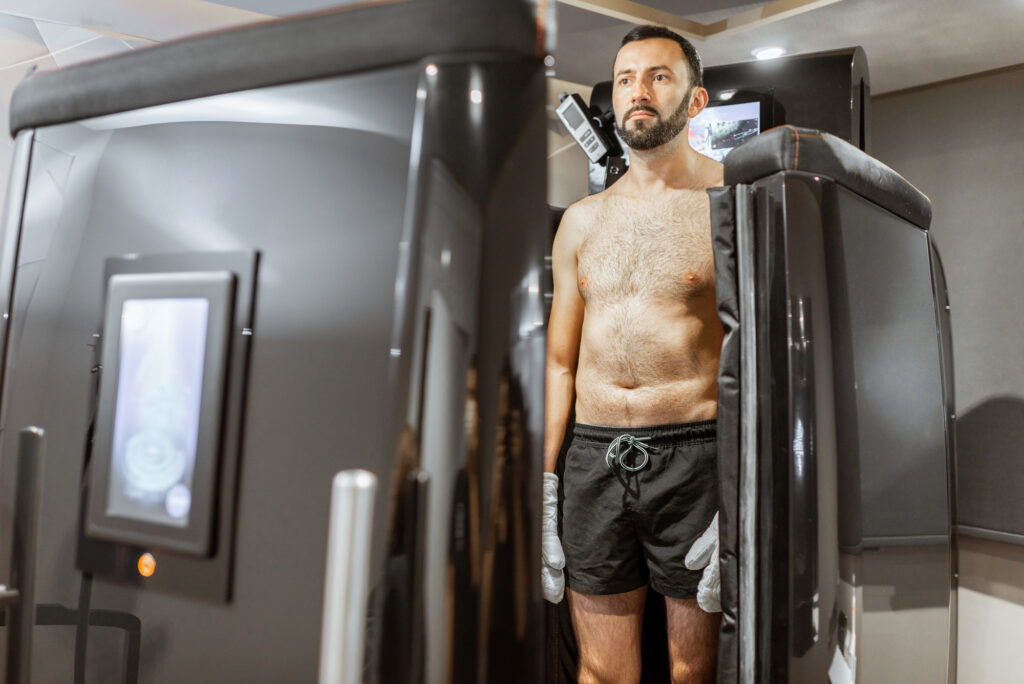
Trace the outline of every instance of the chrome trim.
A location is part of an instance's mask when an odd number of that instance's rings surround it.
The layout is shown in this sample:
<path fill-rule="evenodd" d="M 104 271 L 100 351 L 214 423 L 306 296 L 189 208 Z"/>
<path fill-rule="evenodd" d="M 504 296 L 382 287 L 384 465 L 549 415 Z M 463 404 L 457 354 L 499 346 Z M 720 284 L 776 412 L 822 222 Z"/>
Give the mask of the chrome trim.
<path fill-rule="evenodd" d="M 15 142 L 7 191 L 0 230 L 0 430 L 6 423 L 6 397 L 5 374 L 14 284 L 30 167 L 32 146 L 35 131 L 30 129 L 18 132 Z"/>
<path fill-rule="evenodd" d="M 368 471 L 356 469 L 338 472 L 333 479 L 328 540 L 320 656 L 319 684 L 358 684 L 362 678 L 374 500 L 377 483 L 377 477 Z"/>

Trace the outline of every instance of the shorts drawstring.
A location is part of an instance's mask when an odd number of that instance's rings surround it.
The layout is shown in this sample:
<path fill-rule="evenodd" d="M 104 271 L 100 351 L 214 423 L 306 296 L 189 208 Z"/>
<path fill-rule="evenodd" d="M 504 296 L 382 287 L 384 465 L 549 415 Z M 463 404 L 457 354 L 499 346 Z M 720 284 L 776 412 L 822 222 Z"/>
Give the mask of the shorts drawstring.
<path fill-rule="evenodd" d="M 631 472 L 642 470 L 649 462 L 649 450 L 658 450 L 644 442 L 648 437 L 636 437 L 628 434 L 624 434 L 617 437 L 610 443 L 605 456 L 607 466 L 611 468 L 616 460 L 621 468 Z M 635 466 L 628 465 L 623 459 L 635 448 L 643 454 L 643 460 L 640 464 Z M 627 448 L 623 452 L 620 448 L 624 442 Z"/>

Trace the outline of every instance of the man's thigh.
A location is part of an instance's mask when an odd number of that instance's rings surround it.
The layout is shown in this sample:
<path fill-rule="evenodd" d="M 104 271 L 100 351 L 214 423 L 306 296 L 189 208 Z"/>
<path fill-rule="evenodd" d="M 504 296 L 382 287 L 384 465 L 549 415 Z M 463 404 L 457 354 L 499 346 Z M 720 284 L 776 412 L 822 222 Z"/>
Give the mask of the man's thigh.
<path fill-rule="evenodd" d="M 707 613 L 700 608 L 695 599 L 675 599 L 666 597 L 666 616 L 670 657 L 674 684 L 712 684 L 715 680 L 718 641 L 721 613 Z"/>
<path fill-rule="evenodd" d="M 647 568 L 643 560 L 632 514 L 623 506 L 623 487 L 617 477 L 618 472 L 608 467 L 605 461 L 606 443 L 585 431 L 602 429 L 577 424 L 572 442 L 567 453 L 562 481 L 564 496 L 562 507 L 562 531 L 561 540 L 566 560 L 567 587 L 581 594 L 596 595 L 611 595 L 630 592 L 647 584 Z"/>
<path fill-rule="evenodd" d="M 570 589 L 568 593 L 573 626 L 579 650 L 580 669 L 579 684 L 589 684 L 593 682 L 609 682 L 624 683 L 640 681 L 642 623 L 647 587 L 643 586 L 629 592 L 605 595 L 583 594 Z"/>

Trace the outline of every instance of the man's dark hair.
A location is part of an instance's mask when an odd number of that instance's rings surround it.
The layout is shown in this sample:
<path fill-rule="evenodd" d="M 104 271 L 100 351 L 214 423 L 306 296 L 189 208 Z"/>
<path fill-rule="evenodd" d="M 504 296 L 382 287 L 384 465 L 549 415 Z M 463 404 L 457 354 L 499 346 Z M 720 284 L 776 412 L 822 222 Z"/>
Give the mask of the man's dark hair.
<path fill-rule="evenodd" d="M 691 87 L 703 87 L 703 69 L 701 59 L 693 45 L 683 37 L 666 27 L 654 25 L 640 25 L 635 27 L 626 34 L 622 40 L 620 48 L 631 42 L 656 38 L 663 38 L 675 41 L 680 45 L 689 67 L 691 79 Z"/>

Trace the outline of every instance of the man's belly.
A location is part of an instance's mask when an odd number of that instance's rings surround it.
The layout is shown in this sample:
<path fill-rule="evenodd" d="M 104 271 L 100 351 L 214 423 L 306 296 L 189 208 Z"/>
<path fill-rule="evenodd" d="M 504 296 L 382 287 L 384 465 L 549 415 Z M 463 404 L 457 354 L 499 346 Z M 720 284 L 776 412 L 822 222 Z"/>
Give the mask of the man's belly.
<path fill-rule="evenodd" d="M 594 316 L 589 311 L 582 330 L 580 352 L 576 375 L 576 417 L 579 422 L 598 425 L 630 426 L 657 425 L 715 418 L 717 406 L 717 375 L 721 344 L 721 327 L 717 317 L 707 323 L 693 316 L 670 315 L 666 312 L 651 311 L 645 316 L 623 316 L 621 311 L 610 310 Z"/>

